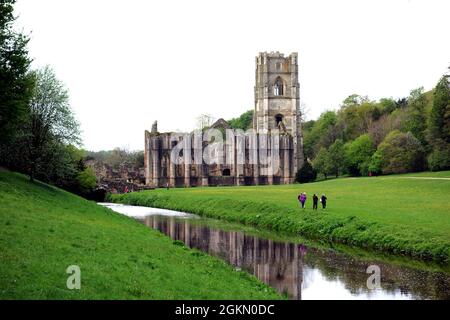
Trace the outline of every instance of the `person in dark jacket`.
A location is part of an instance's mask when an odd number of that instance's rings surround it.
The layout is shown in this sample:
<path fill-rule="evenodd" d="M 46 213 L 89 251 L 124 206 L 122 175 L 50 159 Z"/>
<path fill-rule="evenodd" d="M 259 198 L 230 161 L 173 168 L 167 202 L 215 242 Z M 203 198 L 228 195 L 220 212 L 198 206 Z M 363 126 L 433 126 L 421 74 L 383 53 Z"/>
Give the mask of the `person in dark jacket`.
<path fill-rule="evenodd" d="M 320 199 L 322 204 L 322 208 L 324 209 L 326 208 L 326 204 L 327 198 L 324 193 L 321 197 L 321 199 Z"/>
<path fill-rule="evenodd" d="M 315 193 L 313 196 L 313 210 L 317 210 L 318 206 L 318 201 L 319 199 L 317 195 Z"/>

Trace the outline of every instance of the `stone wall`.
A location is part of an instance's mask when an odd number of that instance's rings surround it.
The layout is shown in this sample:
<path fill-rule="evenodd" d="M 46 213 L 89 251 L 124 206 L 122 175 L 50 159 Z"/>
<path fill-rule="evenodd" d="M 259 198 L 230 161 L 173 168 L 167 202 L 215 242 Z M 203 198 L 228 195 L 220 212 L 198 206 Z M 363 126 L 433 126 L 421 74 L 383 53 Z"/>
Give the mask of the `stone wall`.
<path fill-rule="evenodd" d="M 116 193 L 123 193 L 127 191 L 137 191 L 145 188 L 145 168 L 139 168 L 125 162 L 119 165 L 119 167 L 115 168 L 103 162 L 92 160 L 86 161 L 86 165 L 94 169 L 97 180 L 97 184 L 98 188 L 106 190 L 107 192 Z"/>
<path fill-rule="evenodd" d="M 289 134 L 285 133 L 278 135 L 259 135 L 254 136 L 247 134 L 240 136 L 236 135 L 230 145 L 223 143 L 215 152 L 215 163 L 207 164 L 204 159 L 199 163 L 195 161 L 197 154 L 204 155 L 206 149 L 210 144 L 203 142 L 200 146 L 196 145 L 194 134 L 187 134 L 183 137 L 183 141 L 176 140 L 170 133 L 151 133 L 146 130 L 145 146 L 146 184 L 153 187 L 218 186 L 229 185 L 289 184 L 293 183 L 295 174 L 294 167 L 294 146 L 293 137 Z M 185 139 L 189 140 L 188 145 L 193 146 L 188 155 L 184 150 L 180 151 L 174 149 L 177 145 L 185 143 Z M 274 160 L 268 164 L 262 160 L 262 141 L 266 141 L 267 157 Z M 270 150 L 271 144 L 277 144 L 276 153 L 272 155 Z M 257 163 L 251 160 L 257 157 Z"/>

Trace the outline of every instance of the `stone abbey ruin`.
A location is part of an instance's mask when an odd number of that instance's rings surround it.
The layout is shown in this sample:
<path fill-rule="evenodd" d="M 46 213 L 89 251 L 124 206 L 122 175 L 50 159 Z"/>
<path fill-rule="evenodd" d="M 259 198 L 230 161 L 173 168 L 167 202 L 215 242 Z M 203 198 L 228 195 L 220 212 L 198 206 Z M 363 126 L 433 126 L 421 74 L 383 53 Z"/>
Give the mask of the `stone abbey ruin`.
<path fill-rule="evenodd" d="M 304 162 L 301 123 L 298 72 L 298 53 L 293 53 L 286 57 L 280 52 L 262 52 L 256 58 L 256 64 L 254 96 L 255 100 L 253 119 L 253 128 L 244 132 L 232 129 L 225 120 L 219 119 L 207 130 L 182 134 L 160 133 L 155 122 L 151 131 L 145 131 L 145 141 L 144 160 L 146 185 L 152 187 L 173 187 L 275 184 L 288 184 L 294 182 L 296 172 Z"/>

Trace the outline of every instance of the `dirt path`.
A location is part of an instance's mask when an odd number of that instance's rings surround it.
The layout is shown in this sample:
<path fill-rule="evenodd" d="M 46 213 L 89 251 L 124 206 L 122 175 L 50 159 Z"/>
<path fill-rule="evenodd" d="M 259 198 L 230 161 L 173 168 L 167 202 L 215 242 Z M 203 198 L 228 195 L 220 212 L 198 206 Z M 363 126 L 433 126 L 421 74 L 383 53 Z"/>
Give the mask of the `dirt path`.
<path fill-rule="evenodd" d="M 435 180 L 450 180 L 450 177 L 416 177 L 412 176 L 410 177 L 401 177 L 399 178 L 412 179 L 418 179 Z"/>

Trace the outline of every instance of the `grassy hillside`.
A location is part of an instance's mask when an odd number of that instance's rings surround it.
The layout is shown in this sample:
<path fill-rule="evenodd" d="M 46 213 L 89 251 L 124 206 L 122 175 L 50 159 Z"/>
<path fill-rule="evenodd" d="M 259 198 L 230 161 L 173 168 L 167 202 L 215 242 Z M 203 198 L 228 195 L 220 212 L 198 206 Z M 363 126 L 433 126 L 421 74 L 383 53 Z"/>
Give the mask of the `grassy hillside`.
<path fill-rule="evenodd" d="M 343 178 L 308 184 L 297 185 L 174 189 L 167 190 L 161 189 L 123 195 L 112 195 L 112 201 L 180 210 L 241 223 L 304 235 L 314 238 L 328 239 L 361 247 L 367 247 L 382 251 L 411 256 L 422 259 L 450 263 L 450 247 L 450 171 L 443 172 L 360 178 Z M 326 194 L 328 198 L 328 209 L 313 211 L 311 200 L 313 193 Z M 308 192 L 308 209 L 300 210 L 296 196 L 303 191 Z"/>
<path fill-rule="evenodd" d="M 40 183 L 30 183 L 22 174 L 0 171 L 0 299 L 223 299 L 257 299 L 280 298 L 273 290 L 246 273 L 235 271 L 223 261 L 173 243 L 171 239 L 129 218 L 56 188 Z M 78 265 L 81 270 L 81 290 L 67 290 L 66 285 L 67 278 L 66 269 L 70 265 Z"/>

